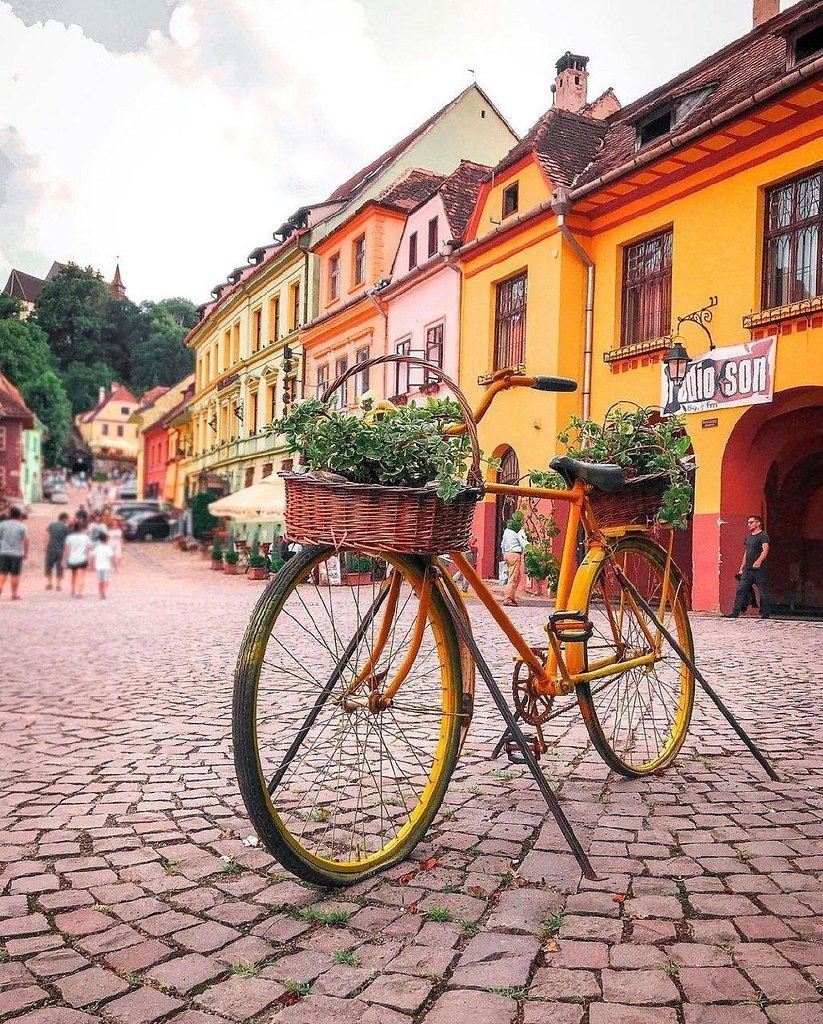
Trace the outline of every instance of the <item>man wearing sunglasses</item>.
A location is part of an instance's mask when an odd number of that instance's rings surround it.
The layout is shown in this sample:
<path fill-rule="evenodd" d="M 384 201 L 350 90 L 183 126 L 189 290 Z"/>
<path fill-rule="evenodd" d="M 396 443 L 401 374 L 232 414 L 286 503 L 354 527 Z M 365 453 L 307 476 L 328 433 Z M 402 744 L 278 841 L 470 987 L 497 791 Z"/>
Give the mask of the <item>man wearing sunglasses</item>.
<path fill-rule="evenodd" d="M 762 529 L 762 519 L 756 515 L 748 517 L 747 524 L 748 533 L 744 540 L 744 556 L 737 576 L 738 585 L 733 609 L 729 617 L 738 617 L 748 607 L 750 590 L 753 584 L 757 587 L 760 597 L 760 618 L 766 619 L 770 618 L 771 605 L 769 595 L 766 562 L 769 554 L 770 542 L 768 534 Z"/>

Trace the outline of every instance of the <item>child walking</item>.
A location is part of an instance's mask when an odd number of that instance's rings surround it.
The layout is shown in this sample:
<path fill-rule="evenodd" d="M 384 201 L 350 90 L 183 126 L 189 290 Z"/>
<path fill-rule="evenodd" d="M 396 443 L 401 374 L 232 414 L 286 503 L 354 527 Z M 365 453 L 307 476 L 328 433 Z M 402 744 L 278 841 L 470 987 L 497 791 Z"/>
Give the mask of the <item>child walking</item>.
<path fill-rule="evenodd" d="M 92 551 L 92 556 L 98 583 L 98 591 L 101 599 L 106 599 L 108 586 L 111 580 L 115 554 L 114 548 L 109 542 L 108 534 L 104 530 L 98 534 L 98 540 Z"/>

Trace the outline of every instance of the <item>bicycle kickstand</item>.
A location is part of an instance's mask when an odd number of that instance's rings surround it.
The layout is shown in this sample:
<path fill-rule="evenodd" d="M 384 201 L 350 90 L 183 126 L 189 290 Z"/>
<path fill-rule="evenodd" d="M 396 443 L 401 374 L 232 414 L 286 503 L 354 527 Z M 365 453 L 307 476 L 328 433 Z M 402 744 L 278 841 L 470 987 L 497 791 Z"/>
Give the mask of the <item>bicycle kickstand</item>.
<path fill-rule="evenodd" d="M 506 725 L 506 731 L 502 740 L 518 744 L 522 753 L 523 761 L 528 767 L 583 874 L 590 880 L 598 880 L 599 876 L 595 872 L 572 827 L 540 767 L 529 742 L 521 730 L 498 685 L 490 668 L 481 653 L 462 613 L 454 604 L 453 599 L 447 588 L 443 588 L 443 597 L 451 613 L 455 627 L 466 645 Z"/>

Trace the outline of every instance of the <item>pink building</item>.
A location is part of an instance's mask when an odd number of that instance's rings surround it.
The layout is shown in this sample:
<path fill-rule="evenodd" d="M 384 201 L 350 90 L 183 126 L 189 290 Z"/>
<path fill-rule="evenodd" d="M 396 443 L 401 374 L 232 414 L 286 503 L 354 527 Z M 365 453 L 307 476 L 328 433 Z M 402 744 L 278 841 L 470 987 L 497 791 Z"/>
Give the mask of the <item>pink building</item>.
<path fill-rule="evenodd" d="M 491 171 L 489 167 L 469 161 L 461 161 L 457 169 L 441 182 L 436 192 L 409 212 L 393 263 L 390 285 L 381 291 L 380 298 L 388 310 L 387 352 L 413 355 L 438 364 L 451 379 L 457 380 L 459 367 L 461 276 L 458 268 L 451 263 L 451 253 L 460 245 L 481 185 Z M 422 392 L 444 396 L 448 392 L 432 381 L 427 381 L 423 373 L 399 365 L 386 378 L 387 397 L 413 395 Z"/>

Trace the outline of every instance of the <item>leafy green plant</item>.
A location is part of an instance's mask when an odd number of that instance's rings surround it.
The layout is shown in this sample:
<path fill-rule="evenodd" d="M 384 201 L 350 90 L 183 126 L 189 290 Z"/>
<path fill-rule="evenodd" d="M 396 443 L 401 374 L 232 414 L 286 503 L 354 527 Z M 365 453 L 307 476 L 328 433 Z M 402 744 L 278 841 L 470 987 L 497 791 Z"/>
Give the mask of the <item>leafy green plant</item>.
<path fill-rule="evenodd" d="M 211 549 L 211 556 L 212 560 L 222 560 L 223 556 L 223 550 L 218 544 L 214 544 Z"/>
<path fill-rule="evenodd" d="M 229 965 L 229 973 L 236 976 L 247 977 L 255 977 L 260 974 L 261 969 L 259 966 L 243 961 Z"/>
<path fill-rule="evenodd" d="M 278 572 L 283 566 L 285 564 L 283 559 L 279 552 L 271 551 L 269 557 L 269 566 L 272 573 Z"/>
<path fill-rule="evenodd" d="M 434 907 L 424 912 L 423 916 L 426 921 L 433 922 L 450 922 L 454 920 L 453 914 L 448 908 L 442 907 Z"/>
<path fill-rule="evenodd" d="M 195 538 L 202 539 L 205 533 L 216 528 L 219 522 L 217 518 L 210 514 L 208 510 L 209 505 L 217 499 L 218 495 L 209 491 L 193 495 L 187 502 L 192 514 L 192 531 Z"/>
<path fill-rule="evenodd" d="M 586 462 L 616 464 L 639 476 L 663 472 L 668 474 L 669 481 L 657 519 L 663 525 L 679 529 L 686 529 L 692 504 L 693 490 L 689 476 L 693 466 L 693 459 L 689 454 L 691 439 L 685 431 L 685 422 L 682 417 L 660 417 L 656 410 L 626 403 L 610 408 L 602 423 L 572 415 L 568 428 L 558 433 L 558 439 L 570 457 Z M 562 488 L 566 485 L 555 472 L 532 472 L 529 477 L 535 486 Z"/>
<path fill-rule="evenodd" d="M 302 997 L 311 994 L 312 988 L 312 984 L 309 982 L 287 979 L 283 981 L 283 985 L 287 992 Z"/>
<path fill-rule="evenodd" d="M 324 911 L 311 906 L 302 909 L 298 912 L 298 916 L 305 922 L 313 924 L 319 924 L 327 926 L 336 926 L 345 925 L 351 916 L 351 912 L 343 910 L 334 910 Z"/>
<path fill-rule="evenodd" d="M 248 560 L 248 568 L 265 568 L 267 564 L 266 556 L 258 553 L 250 553 Z"/>
<path fill-rule="evenodd" d="M 361 963 L 360 959 L 353 950 L 347 949 L 333 951 L 332 955 L 333 961 L 337 964 L 345 965 L 354 967 L 358 967 Z"/>
<path fill-rule="evenodd" d="M 452 400 L 428 398 L 425 405 L 409 404 L 397 407 L 386 401 L 361 416 L 340 413 L 330 404 L 311 399 L 298 403 L 287 416 L 272 423 L 271 432 L 284 435 L 288 451 L 300 454 L 303 466 L 309 470 L 333 473 L 355 483 L 418 487 L 436 485 L 438 495 L 445 501 L 454 500 L 464 489 L 465 467 L 471 449 L 467 435 L 443 435 L 444 427 L 463 420 L 461 407 Z"/>
<path fill-rule="evenodd" d="M 239 552 L 232 550 L 227 550 L 223 555 L 224 562 L 228 565 L 236 565 L 239 561 Z"/>

